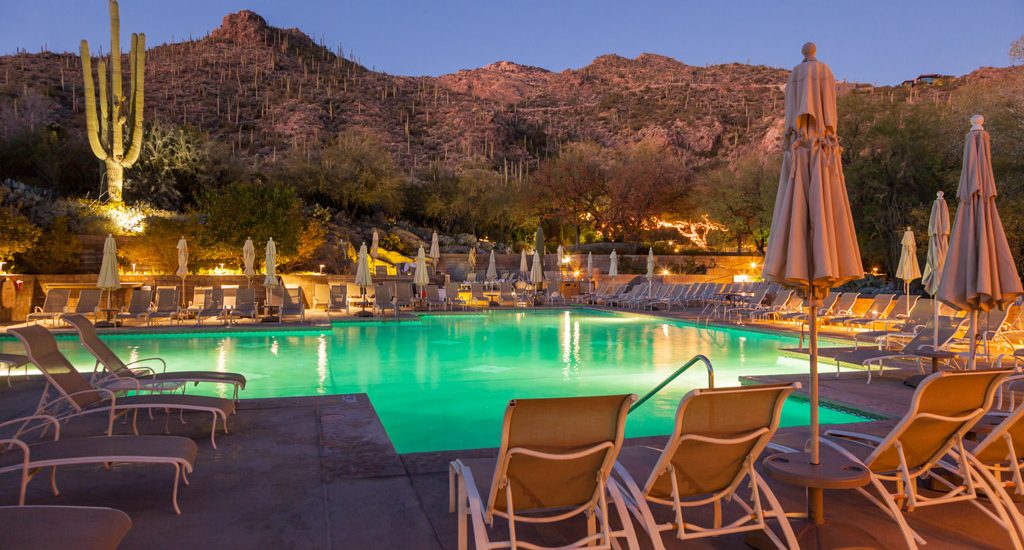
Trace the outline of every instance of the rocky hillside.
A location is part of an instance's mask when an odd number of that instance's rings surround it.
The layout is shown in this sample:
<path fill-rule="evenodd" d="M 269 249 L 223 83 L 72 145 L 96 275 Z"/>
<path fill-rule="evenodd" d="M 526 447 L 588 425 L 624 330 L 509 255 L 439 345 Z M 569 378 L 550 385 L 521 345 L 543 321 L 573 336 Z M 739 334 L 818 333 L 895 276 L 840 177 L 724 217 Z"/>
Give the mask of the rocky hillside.
<path fill-rule="evenodd" d="M 453 166 L 472 158 L 486 157 L 495 168 L 522 175 L 567 141 L 594 140 L 609 145 L 651 138 L 667 143 L 694 166 L 750 148 L 769 149 L 778 144 L 786 70 L 737 64 L 696 67 L 662 56 L 647 54 L 631 59 L 605 54 L 583 68 L 556 73 L 507 61 L 438 77 L 406 77 L 371 71 L 341 52 L 330 51 L 298 30 L 274 28 L 252 11 L 226 15 L 221 26 L 202 39 L 152 47 L 146 56 L 146 119 L 195 126 L 230 144 L 236 155 L 271 163 L 286 151 L 309 151 L 345 128 L 364 125 L 379 133 L 402 165 L 413 173 L 434 161 Z M 80 60 L 75 54 L 22 53 L 0 57 L 0 130 L 14 118 L 32 118 L 32 123 L 55 123 L 71 132 L 82 132 L 84 122 Z"/>

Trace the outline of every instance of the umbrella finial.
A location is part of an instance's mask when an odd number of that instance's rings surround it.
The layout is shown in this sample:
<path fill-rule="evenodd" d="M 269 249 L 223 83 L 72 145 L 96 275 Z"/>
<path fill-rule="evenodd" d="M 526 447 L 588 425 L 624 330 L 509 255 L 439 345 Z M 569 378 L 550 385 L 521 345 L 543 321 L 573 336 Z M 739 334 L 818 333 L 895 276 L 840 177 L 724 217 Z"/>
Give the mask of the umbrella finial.
<path fill-rule="evenodd" d="M 801 52 L 804 56 L 804 60 L 807 61 L 812 60 L 816 58 L 816 47 L 815 43 L 811 42 L 806 42 L 802 47 Z"/>
<path fill-rule="evenodd" d="M 985 117 L 980 114 L 975 114 L 970 118 L 971 124 L 971 130 L 984 130 L 983 126 L 985 121 Z"/>
<path fill-rule="evenodd" d="M 937 197 L 938 199 L 942 199 L 944 196 L 944 192 L 940 190 L 940 191 L 937 192 Z"/>

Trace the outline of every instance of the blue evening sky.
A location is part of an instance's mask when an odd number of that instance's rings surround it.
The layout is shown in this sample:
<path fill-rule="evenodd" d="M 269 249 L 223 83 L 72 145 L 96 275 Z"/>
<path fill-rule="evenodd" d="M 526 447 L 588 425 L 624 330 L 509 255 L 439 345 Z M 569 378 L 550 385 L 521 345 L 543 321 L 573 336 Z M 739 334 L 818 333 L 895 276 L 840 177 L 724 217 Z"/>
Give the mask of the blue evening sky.
<path fill-rule="evenodd" d="M 743 61 L 787 68 L 799 62 L 799 46 L 808 39 L 819 43 L 819 57 L 831 65 L 838 78 L 889 85 L 922 73 L 935 72 L 961 75 L 981 66 L 1004 66 L 1010 63 L 1007 54 L 1011 41 L 1024 34 L 1024 0 L 861 0 L 801 2 L 788 0 L 642 0 L 613 2 L 601 0 L 363 0 L 121 0 L 122 33 L 145 31 L 150 45 L 204 35 L 217 26 L 226 13 L 248 8 L 264 16 L 272 26 L 297 28 L 333 47 L 341 44 L 365 65 L 397 75 L 435 75 L 482 66 L 501 59 L 557 70 L 582 67 L 601 54 L 614 53 L 632 58 L 645 51 L 670 56 L 692 65 Z M 17 49 L 75 51 L 81 37 L 105 46 L 109 40 L 105 0 L 0 0 L 0 53 L 11 53 Z"/>

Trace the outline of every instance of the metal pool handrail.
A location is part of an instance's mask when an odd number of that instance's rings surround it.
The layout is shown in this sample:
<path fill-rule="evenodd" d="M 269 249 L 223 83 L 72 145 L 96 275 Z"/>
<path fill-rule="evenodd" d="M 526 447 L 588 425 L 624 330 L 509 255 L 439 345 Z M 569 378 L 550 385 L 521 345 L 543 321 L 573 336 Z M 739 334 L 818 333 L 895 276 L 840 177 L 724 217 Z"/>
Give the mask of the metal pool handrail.
<path fill-rule="evenodd" d="M 708 378 L 708 388 L 714 388 L 714 370 L 711 362 L 704 354 L 698 354 L 693 357 L 683 365 L 677 369 L 660 383 L 638 400 L 630 407 L 629 412 L 631 413 L 656 394 L 680 375 L 685 372 L 691 367 L 698 362 L 703 362 L 707 370 Z"/>

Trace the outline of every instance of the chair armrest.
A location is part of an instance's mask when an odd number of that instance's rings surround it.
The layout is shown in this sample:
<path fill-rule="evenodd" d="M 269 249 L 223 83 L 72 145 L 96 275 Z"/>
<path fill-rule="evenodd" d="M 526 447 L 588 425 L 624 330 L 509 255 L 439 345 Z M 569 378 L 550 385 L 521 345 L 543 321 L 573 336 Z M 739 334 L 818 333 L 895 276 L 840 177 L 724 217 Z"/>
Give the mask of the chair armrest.
<path fill-rule="evenodd" d="M 60 424 L 55 416 L 43 414 L 36 414 L 13 419 L 0 423 L 0 428 L 20 423 L 23 425 L 15 432 L 14 438 L 20 439 L 22 434 L 47 426 L 51 426 L 55 429 L 54 440 L 59 439 L 60 433 Z M 41 421 L 38 426 L 30 428 L 25 428 L 34 421 Z"/>
<path fill-rule="evenodd" d="M 161 363 L 162 367 L 161 372 L 166 372 L 166 361 L 159 357 L 148 357 L 139 359 L 126 363 L 125 362 L 125 366 L 134 369 L 131 365 L 136 365 L 143 362 L 152 361 L 157 361 Z M 146 368 L 148 370 L 153 371 L 153 369 Z"/>
<path fill-rule="evenodd" d="M 864 433 L 840 430 L 827 430 L 824 436 L 836 437 L 869 447 L 874 448 L 884 440 L 883 438 Z"/>

